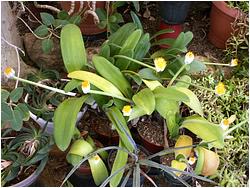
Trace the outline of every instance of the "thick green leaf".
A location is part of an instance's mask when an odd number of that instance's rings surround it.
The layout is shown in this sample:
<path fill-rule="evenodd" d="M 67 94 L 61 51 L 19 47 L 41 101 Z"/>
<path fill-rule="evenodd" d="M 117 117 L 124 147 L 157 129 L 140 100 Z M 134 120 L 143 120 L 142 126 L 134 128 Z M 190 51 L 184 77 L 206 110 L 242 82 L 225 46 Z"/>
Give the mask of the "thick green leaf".
<path fill-rule="evenodd" d="M 45 54 L 46 54 L 50 53 L 53 47 L 53 41 L 49 38 L 42 40 L 42 49 Z"/>
<path fill-rule="evenodd" d="M 152 46 L 163 45 L 167 45 L 172 46 L 175 40 L 176 39 L 168 38 L 164 38 L 166 39 L 162 39 L 157 41 L 153 43 L 152 42 Z"/>
<path fill-rule="evenodd" d="M 109 93 L 114 94 L 119 96 L 123 96 L 121 92 L 110 82 L 103 78 L 102 77 L 90 72 L 84 71 L 75 71 L 68 74 L 69 79 L 70 78 L 72 78 L 80 80 L 87 80 L 92 84 L 103 91 Z"/>
<path fill-rule="evenodd" d="M 86 66 L 87 62 L 87 57 L 82 36 L 80 29 L 76 25 L 72 24 L 66 24 L 61 31 L 60 43 L 62 56 L 65 67 L 66 68 L 68 73 L 77 70 L 81 70 Z"/>
<path fill-rule="evenodd" d="M 22 122 L 23 124 L 22 118 L 23 120 L 22 116 L 23 117 L 21 112 L 20 111 L 15 109 L 15 110 L 12 111 L 12 120 L 11 118 L 10 122 L 12 129 L 17 130 L 15 131 L 20 131 L 20 130 L 22 127 Z"/>
<path fill-rule="evenodd" d="M 136 105 L 137 106 L 143 110 L 147 115 L 151 115 L 155 108 L 155 100 L 153 92 L 148 88 L 146 88 L 142 90 L 135 95 L 134 95 L 132 99 Z"/>
<path fill-rule="evenodd" d="M 159 87 L 163 87 L 161 83 L 158 81 L 150 81 L 142 79 L 142 80 L 149 89 L 153 91 L 155 88 Z"/>
<path fill-rule="evenodd" d="M 174 85 L 177 87 L 179 87 L 188 88 L 191 83 L 192 79 L 187 75 L 184 75 L 178 79 L 181 81 L 179 81 Z"/>
<path fill-rule="evenodd" d="M 121 71 L 124 70 L 129 70 L 130 65 L 131 65 L 135 64 L 129 60 L 125 59 L 118 58 L 117 60 L 116 58 L 115 64 L 114 62 L 115 66 L 117 66 Z M 133 58 L 134 54 L 132 50 L 131 49 L 127 49 L 129 50 L 124 51 L 121 53 L 119 54 L 122 55 L 126 56 L 132 58 Z"/>
<path fill-rule="evenodd" d="M 109 108 L 108 109 L 106 113 L 109 119 L 113 124 L 115 127 L 116 131 L 117 131 L 122 142 L 128 151 L 133 152 L 134 148 L 134 141 L 129 139 L 133 138 L 132 137 L 130 131 L 124 118 L 121 112 L 120 111 L 117 107 L 114 106 Z M 125 132 L 126 130 L 127 134 Z M 128 137 L 129 135 L 130 137 L 130 138 Z"/>
<path fill-rule="evenodd" d="M 23 87 L 17 87 L 17 88 L 11 91 L 10 95 L 10 99 L 14 102 L 16 102 L 22 97 L 23 93 Z"/>
<path fill-rule="evenodd" d="M 26 104 L 22 103 L 19 103 L 15 108 L 15 109 L 20 111 L 22 115 L 22 119 L 25 121 L 28 121 L 30 116 L 28 106 L 27 108 Z"/>
<path fill-rule="evenodd" d="M 223 135 L 224 133 L 221 127 L 220 126 L 209 122 L 205 119 L 196 115 L 189 117 L 184 120 L 181 126 L 181 128 L 186 128 L 195 134 L 206 142 L 213 142 L 211 143 L 214 147 L 222 149 L 224 144 L 224 139 Z"/>
<path fill-rule="evenodd" d="M 6 102 L 10 94 L 7 90 L 3 89 L 1 89 L 1 102 Z"/>
<path fill-rule="evenodd" d="M 131 86 L 127 80 L 120 71 L 120 70 L 111 63 L 106 59 L 105 58 L 100 56 L 94 55 L 92 59 L 92 61 L 98 73 L 113 84 L 123 93 L 126 97 L 131 98 L 132 94 L 132 90 Z"/>
<path fill-rule="evenodd" d="M 201 61 L 194 59 L 194 60 L 190 65 L 189 64 L 190 68 L 187 72 L 190 74 L 194 73 L 198 73 L 206 70 L 206 65 Z"/>
<path fill-rule="evenodd" d="M 172 33 L 175 31 L 172 29 L 164 29 L 162 30 L 161 30 L 154 34 L 150 39 L 151 40 L 155 38 L 160 35 L 167 33 Z"/>
<path fill-rule="evenodd" d="M 188 96 L 189 100 L 190 101 L 183 101 L 183 102 L 197 113 L 202 116 L 203 116 L 203 112 L 201 104 L 199 100 L 195 94 L 190 90 L 186 88 L 181 87 L 177 87 L 174 89 L 176 89 L 184 94 L 186 94 Z"/>
<path fill-rule="evenodd" d="M 1 124 L 2 126 L 6 123 L 10 121 L 12 118 L 12 111 L 10 107 L 7 103 L 2 101 L 1 104 Z"/>
<path fill-rule="evenodd" d="M 54 21 L 54 19 L 53 15 L 50 14 L 45 12 L 41 12 L 43 13 L 40 13 L 41 18 L 43 23 L 48 26 L 52 25 Z"/>
<path fill-rule="evenodd" d="M 128 37 L 122 46 L 122 47 L 119 54 L 122 54 L 124 51 L 131 50 L 133 51 L 135 48 L 137 44 L 141 37 L 142 33 L 143 32 L 139 29 L 138 29 L 134 31 L 128 36 Z"/>
<path fill-rule="evenodd" d="M 110 57 L 110 46 L 105 42 L 104 42 L 101 47 L 100 50 L 99 55 L 107 59 L 108 58 Z"/>
<path fill-rule="evenodd" d="M 112 15 L 116 17 L 116 23 L 124 23 L 124 20 L 121 14 L 117 12 Z"/>
<path fill-rule="evenodd" d="M 140 6 L 139 1 L 132 1 L 134 7 L 137 12 L 141 11 L 140 10 Z"/>
<path fill-rule="evenodd" d="M 108 176 L 108 171 L 104 163 L 100 157 L 98 156 L 100 155 L 97 155 L 89 159 L 88 160 L 88 161 L 90 165 L 92 176 L 96 185 L 99 186 Z"/>
<path fill-rule="evenodd" d="M 159 79 L 156 74 L 155 71 L 151 70 L 153 69 L 148 68 L 144 68 L 142 69 L 138 72 L 140 76 L 142 79 L 151 80 L 158 80 Z"/>
<path fill-rule="evenodd" d="M 137 29 L 139 29 L 143 31 L 143 28 L 141 22 L 139 18 L 136 14 L 135 12 L 131 11 L 130 10 L 130 14 L 131 16 L 133 21 L 137 27 Z"/>
<path fill-rule="evenodd" d="M 81 85 L 82 81 L 74 79 L 71 80 L 65 85 L 64 90 L 65 92 L 69 92 Z"/>
<path fill-rule="evenodd" d="M 145 34 L 143 34 L 140 39 L 136 47 L 135 46 L 134 55 L 134 59 L 141 61 L 145 56 L 148 52 L 150 48 L 151 44 L 150 46 L 149 34 L 147 33 Z"/>
<path fill-rule="evenodd" d="M 59 149 L 63 151 L 65 151 L 69 145 L 74 132 L 77 115 L 86 99 L 88 98 L 88 95 L 85 95 L 79 98 L 73 98 L 67 99 L 61 103 L 55 111 L 54 116 L 54 136 L 55 142 Z"/>
<path fill-rule="evenodd" d="M 68 154 L 79 155 L 77 156 L 85 157 L 90 153 L 94 151 L 94 148 L 86 141 L 82 139 L 79 139 L 75 141 L 72 145 Z"/>
<path fill-rule="evenodd" d="M 56 20 L 54 21 L 53 26 L 56 28 L 61 28 L 67 24 L 71 23 L 67 20 L 54 19 Z"/>
<path fill-rule="evenodd" d="M 176 101 L 189 102 L 189 98 L 186 94 L 181 91 L 177 90 L 177 88 L 171 87 L 167 88 L 161 87 L 157 87 L 153 92 L 155 96 L 156 99 L 161 98 L 165 100 L 171 100 Z"/>
<path fill-rule="evenodd" d="M 42 37 L 44 37 L 48 35 L 48 27 L 45 25 L 40 25 L 40 26 L 36 28 L 34 32 L 37 36 Z"/>
<path fill-rule="evenodd" d="M 118 151 L 115 158 L 114 165 L 113 163 L 111 174 L 115 173 L 116 171 L 126 165 L 128 158 L 128 153 L 121 150 L 118 150 Z M 111 179 L 110 184 L 111 187 L 117 187 L 119 184 L 123 176 L 124 170 L 120 172 Z M 119 147 L 125 148 L 124 147 L 124 146 L 122 142 L 121 141 L 120 139 L 119 143 Z"/>

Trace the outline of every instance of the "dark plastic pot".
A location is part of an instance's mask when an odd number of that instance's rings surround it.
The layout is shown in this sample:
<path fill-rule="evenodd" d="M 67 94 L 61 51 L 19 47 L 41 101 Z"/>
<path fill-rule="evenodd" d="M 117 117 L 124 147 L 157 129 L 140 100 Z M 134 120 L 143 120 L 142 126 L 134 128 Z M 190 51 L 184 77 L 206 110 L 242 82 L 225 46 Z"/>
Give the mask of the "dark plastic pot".
<path fill-rule="evenodd" d="M 233 31 L 231 27 L 231 23 L 233 23 L 236 17 L 240 14 L 240 10 L 228 7 L 225 1 L 217 1 L 216 2 L 212 2 L 212 7 L 210 15 L 210 26 L 208 36 L 209 41 L 215 46 L 219 48 L 225 49 L 226 47 L 226 42 L 231 35 Z"/>
<path fill-rule="evenodd" d="M 81 166 L 70 176 L 69 180 L 73 186 L 78 187 L 96 187 L 96 185 L 93 179 L 90 167 Z"/>
<path fill-rule="evenodd" d="M 159 4 L 159 8 L 160 14 L 163 20 L 168 24 L 174 24 L 172 25 L 180 24 L 184 23 L 185 20 L 189 9 L 190 5 L 191 2 L 187 1 L 160 1 Z"/>
<path fill-rule="evenodd" d="M 163 171 L 162 174 L 165 178 L 169 185 L 169 186 L 176 187 L 185 187 L 185 185 L 179 181 L 180 180 L 174 178 L 174 177 L 167 173 L 168 172 Z M 187 175 L 183 176 L 180 176 L 181 180 L 182 179 L 190 185 L 192 186 L 192 183 L 193 181 L 191 176 L 186 176 Z"/>
<path fill-rule="evenodd" d="M 112 166 L 109 159 L 110 159 L 111 155 L 112 157 L 113 152 L 118 151 L 116 150 L 111 150 L 110 154 L 109 152 L 108 161 L 108 167 L 110 171 L 112 170 Z M 132 187 L 133 185 L 133 179 L 134 178 L 130 177 L 129 178 L 126 185 L 124 186 L 127 187 Z M 139 145 L 136 146 L 138 147 L 140 151 L 142 151 L 148 156 L 149 156 L 149 152 L 143 147 Z M 145 177 L 142 174 L 140 177 L 140 180 L 141 186 L 144 182 Z M 121 183 L 117 186 L 121 186 L 122 183 L 124 179 L 124 176 L 121 180 Z M 148 167 L 149 168 L 147 172 L 144 173 L 148 174 L 151 169 L 152 168 Z"/>

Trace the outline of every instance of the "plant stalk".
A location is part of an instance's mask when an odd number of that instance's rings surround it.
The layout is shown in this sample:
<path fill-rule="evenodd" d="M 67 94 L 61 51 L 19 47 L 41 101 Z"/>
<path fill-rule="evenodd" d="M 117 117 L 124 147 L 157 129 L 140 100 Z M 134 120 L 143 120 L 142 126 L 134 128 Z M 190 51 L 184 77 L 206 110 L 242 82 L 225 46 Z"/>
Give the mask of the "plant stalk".
<path fill-rule="evenodd" d="M 178 70 L 174 76 L 170 81 L 167 87 L 170 87 L 179 75 L 182 71 L 186 68 L 187 64 L 183 64 L 181 68 Z"/>

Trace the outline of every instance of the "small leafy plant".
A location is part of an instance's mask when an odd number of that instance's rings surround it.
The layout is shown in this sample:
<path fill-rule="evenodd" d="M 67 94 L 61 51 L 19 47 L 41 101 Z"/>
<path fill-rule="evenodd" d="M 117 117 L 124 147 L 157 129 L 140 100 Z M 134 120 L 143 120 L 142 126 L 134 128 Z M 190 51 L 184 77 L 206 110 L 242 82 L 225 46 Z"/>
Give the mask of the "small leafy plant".
<path fill-rule="evenodd" d="M 49 136 L 45 134 L 42 130 L 38 130 L 31 126 L 29 127 L 23 127 L 16 137 L 10 137 L 14 134 L 12 129 L 6 129 L 2 130 L 2 134 L 1 135 L 2 139 L 1 156 L 1 186 L 12 186 L 14 182 L 17 183 L 23 180 L 20 175 L 24 176 L 26 178 L 33 173 L 38 174 L 43 170 L 48 159 L 48 153 L 50 148 L 53 144 L 52 140 L 50 140 Z"/>

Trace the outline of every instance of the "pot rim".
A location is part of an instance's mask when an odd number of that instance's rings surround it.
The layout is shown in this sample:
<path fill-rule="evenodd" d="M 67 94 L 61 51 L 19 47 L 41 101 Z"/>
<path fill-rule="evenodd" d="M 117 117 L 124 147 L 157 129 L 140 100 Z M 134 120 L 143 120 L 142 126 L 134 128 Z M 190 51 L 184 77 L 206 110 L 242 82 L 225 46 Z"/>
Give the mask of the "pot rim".
<path fill-rule="evenodd" d="M 212 2 L 215 7 L 225 14 L 231 17 L 235 17 L 241 13 L 242 11 L 240 9 L 234 8 L 230 8 L 225 1 L 214 1 Z"/>

